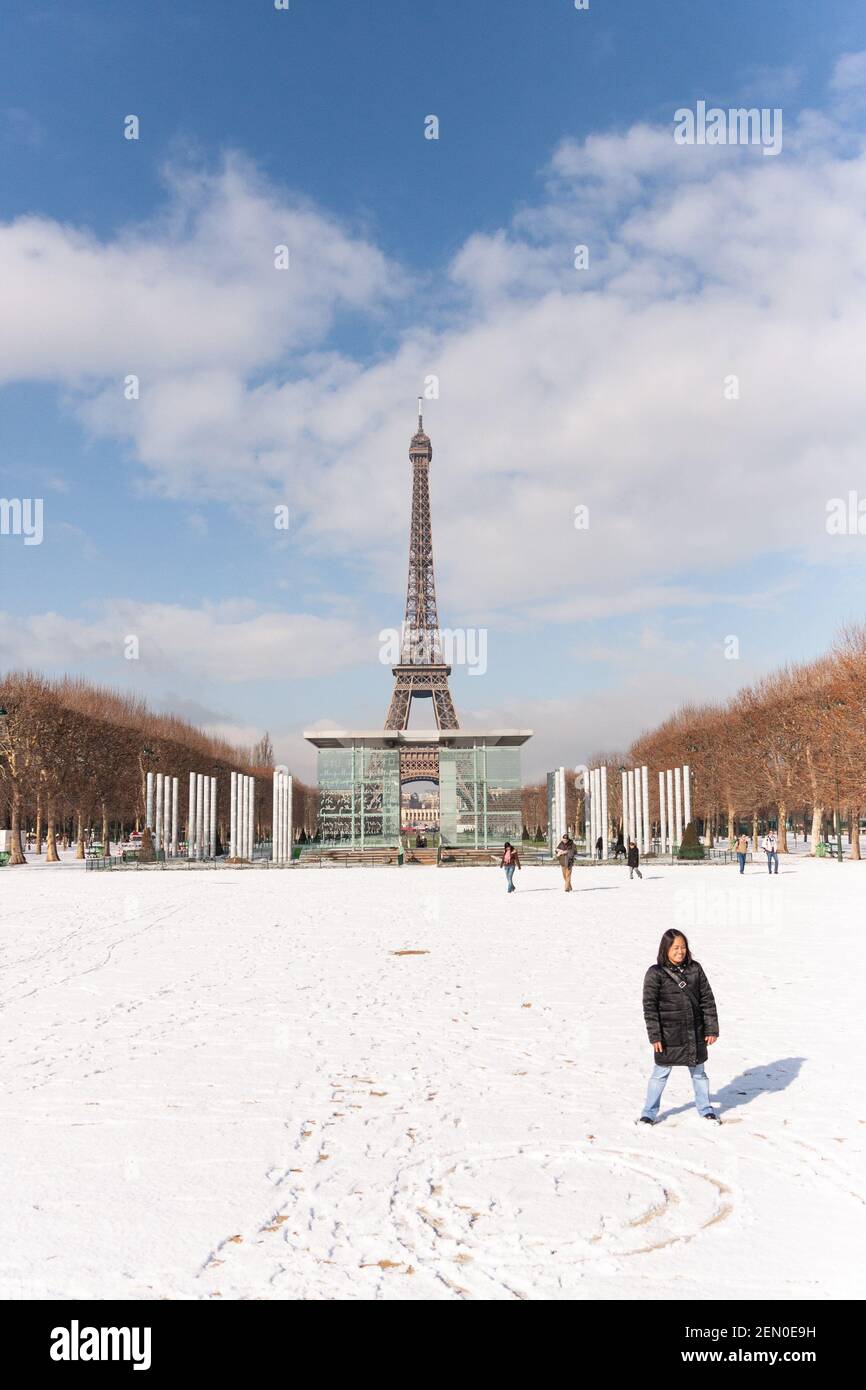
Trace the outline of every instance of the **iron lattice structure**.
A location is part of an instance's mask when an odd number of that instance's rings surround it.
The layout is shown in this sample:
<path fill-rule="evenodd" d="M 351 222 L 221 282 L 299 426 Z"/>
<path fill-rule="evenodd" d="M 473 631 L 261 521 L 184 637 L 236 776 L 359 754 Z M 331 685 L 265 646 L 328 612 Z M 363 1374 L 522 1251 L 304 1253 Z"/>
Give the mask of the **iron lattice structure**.
<path fill-rule="evenodd" d="M 418 428 L 410 443 L 409 456 L 412 467 L 412 496 L 407 593 L 400 662 L 393 670 L 395 685 L 385 724 L 386 729 L 403 730 L 407 727 L 413 698 L 432 698 L 437 729 L 458 729 L 459 725 L 448 682 L 451 668 L 443 659 L 435 586 L 429 486 L 429 469 L 432 458 L 432 443 L 424 430 L 419 401 Z M 401 781 L 423 778 L 438 780 L 438 748 L 432 745 L 404 750 L 401 761 Z"/>

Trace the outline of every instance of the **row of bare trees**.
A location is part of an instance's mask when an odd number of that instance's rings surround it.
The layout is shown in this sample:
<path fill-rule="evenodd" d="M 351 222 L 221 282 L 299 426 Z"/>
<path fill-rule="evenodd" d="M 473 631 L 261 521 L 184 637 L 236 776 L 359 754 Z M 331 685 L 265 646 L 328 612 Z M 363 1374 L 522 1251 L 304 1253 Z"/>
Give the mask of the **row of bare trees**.
<path fill-rule="evenodd" d="M 38 854 L 45 840 L 47 861 L 58 861 L 58 839 L 75 844 L 77 857 L 84 858 L 86 829 L 91 826 L 100 831 L 103 845 L 144 823 L 146 772 L 169 773 L 180 778 L 181 820 L 185 820 L 189 772 L 194 771 L 217 777 L 221 838 L 225 841 L 231 771 L 241 771 L 258 777 L 256 818 L 260 833 L 266 833 L 271 817 L 272 750 L 267 736 L 250 752 L 238 749 L 174 716 L 154 714 L 142 699 L 68 678 L 52 680 L 32 672 L 12 673 L 0 679 L 0 822 L 11 827 L 11 864 L 23 864 L 22 832 L 33 832 Z M 294 780 L 294 823 L 308 834 L 316 824 L 316 799 L 312 789 Z"/>
<path fill-rule="evenodd" d="M 838 826 L 847 822 L 853 858 L 860 858 L 860 818 L 866 807 L 866 626 L 846 629 L 828 655 L 812 662 L 788 666 L 740 691 L 730 702 L 683 707 L 659 727 L 641 736 L 630 748 L 631 762 L 661 769 L 688 763 L 692 773 L 692 808 L 707 837 L 749 826 L 755 836 L 760 824 L 776 824 L 780 851 L 787 852 L 788 826 L 801 827 L 814 850 L 832 816 Z"/>
<path fill-rule="evenodd" d="M 659 816 L 657 771 L 687 765 L 691 771 L 693 819 L 710 844 L 717 835 L 748 829 L 757 838 L 760 826 L 775 825 L 781 852 L 787 852 L 789 825 L 810 839 L 812 854 L 831 823 L 848 825 L 852 856 L 860 859 L 860 817 L 866 809 L 866 626 L 846 628 L 828 655 L 809 663 L 790 665 L 744 689 L 730 701 L 684 706 L 656 728 L 641 735 L 626 753 L 601 750 L 588 759 L 591 766 L 605 765 L 614 772 L 608 779 L 608 809 L 612 827 L 622 823 L 620 767 L 649 767 L 650 819 L 658 834 Z M 523 789 L 523 818 L 526 826 L 547 825 L 546 788 L 541 784 Z M 571 776 L 567 780 L 567 819 L 574 828 L 582 822 L 582 801 Z"/>

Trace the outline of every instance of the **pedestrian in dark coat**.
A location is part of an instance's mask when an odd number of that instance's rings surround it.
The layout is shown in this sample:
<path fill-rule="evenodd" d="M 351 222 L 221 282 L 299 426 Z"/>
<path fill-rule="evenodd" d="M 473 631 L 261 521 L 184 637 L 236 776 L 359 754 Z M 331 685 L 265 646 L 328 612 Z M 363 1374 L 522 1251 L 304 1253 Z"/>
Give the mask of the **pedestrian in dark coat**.
<path fill-rule="evenodd" d="M 556 848 L 555 852 L 560 862 L 564 883 L 564 892 L 573 892 L 571 878 L 576 855 L 576 845 L 567 830 Z"/>
<path fill-rule="evenodd" d="M 643 1012 L 649 1040 L 653 1047 L 654 1064 L 640 1121 L 653 1125 L 658 1115 L 660 1100 L 673 1066 L 688 1066 L 693 1084 L 696 1107 L 703 1118 L 717 1120 L 709 1098 L 709 1081 L 704 1068 L 708 1047 L 717 1041 L 719 1028 L 716 1004 L 706 975 L 699 962 L 692 959 L 687 937 L 671 928 L 664 933 L 660 943 L 657 961 L 646 973 L 643 988 Z"/>
<path fill-rule="evenodd" d="M 630 880 L 637 873 L 638 878 L 642 879 L 642 875 L 639 867 L 639 850 L 634 840 L 630 840 L 627 855 L 627 862 L 630 872 Z"/>

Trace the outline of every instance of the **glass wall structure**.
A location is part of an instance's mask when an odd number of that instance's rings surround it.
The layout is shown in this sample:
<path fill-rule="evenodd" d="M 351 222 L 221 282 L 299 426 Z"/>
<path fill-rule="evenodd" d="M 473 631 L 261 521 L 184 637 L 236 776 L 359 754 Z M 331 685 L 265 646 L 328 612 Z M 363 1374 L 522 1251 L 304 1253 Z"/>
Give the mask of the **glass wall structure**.
<path fill-rule="evenodd" d="M 439 748 L 440 786 L 440 825 L 443 844 L 483 848 L 500 846 L 507 840 L 519 845 L 522 834 L 520 748 L 513 746 L 488 746 L 480 743 L 466 748 Z"/>
<path fill-rule="evenodd" d="M 400 779 L 399 748 L 384 749 L 359 746 L 320 748 L 318 754 L 319 813 L 319 841 L 324 845 L 344 845 L 354 848 L 398 845 L 400 832 Z"/>
<path fill-rule="evenodd" d="M 327 733 L 306 735 L 312 741 L 318 737 L 318 774 L 319 796 L 318 840 L 321 845 L 357 849 L 399 845 L 401 830 L 401 750 L 416 748 L 421 740 L 404 740 L 400 734 Z M 528 735 L 506 731 L 510 741 L 500 732 L 489 736 L 455 733 L 453 747 L 438 741 L 439 787 L 439 821 L 442 845 L 500 849 L 506 840 L 519 844 L 522 834 L 520 745 Z"/>

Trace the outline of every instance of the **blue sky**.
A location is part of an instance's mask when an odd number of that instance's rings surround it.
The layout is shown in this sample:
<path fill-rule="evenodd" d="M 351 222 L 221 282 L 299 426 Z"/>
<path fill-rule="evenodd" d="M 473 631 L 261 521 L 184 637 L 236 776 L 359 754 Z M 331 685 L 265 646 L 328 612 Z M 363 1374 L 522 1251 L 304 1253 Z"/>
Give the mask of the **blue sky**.
<path fill-rule="evenodd" d="M 682 700 L 722 696 L 775 665 L 824 650 L 841 621 L 862 619 L 862 537 L 826 537 L 825 501 L 859 487 L 863 496 L 863 173 L 866 13 L 847 3 L 593 3 L 581 13 L 567 0 L 470 3 L 271 3 L 6 3 L 0 73 L 0 265 L 6 344 L 0 347 L 0 496 L 45 498 L 43 545 L 0 536 L 0 663 L 75 671 L 141 692 L 246 743 L 268 727 L 292 765 L 310 772 L 298 731 L 317 723 L 370 727 L 385 715 L 392 677 L 378 660 L 379 632 L 402 617 L 413 405 L 428 372 L 440 376 L 440 397 L 424 406 L 435 453 L 431 481 L 442 624 L 486 630 L 487 673 L 454 672 L 453 690 L 463 723 L 535 727 L 528 772 L 624 744 Z M 677 150 L 670 135 L 674 110 L 697 102 L 783 108 L 786 146 L 776 160 L 754 149 Z M 271 260 L 277 242 L 291 244 L 292 265 L 280 280 Z M 581 278 L 571 262 L 575 243 L 590 245 L 591 270 Z M 726 373 L 741 377 L 741 399 L 721 401 Z M 122 400 L 126 374 L 140 375 L 141 400 Z M 590 532 L 574 531 L 575 505 L 590 506 Z M 274 531 L 273 507 L 290 507 L 289 532 Z M 141 120 L 139 141 L 122 138 L 127 113 Z M 440 139 L 423 138 L 427 114 L 439 116 Z M 724 638 L 738 636 L 740 659 L 724 659 Z M 140 637 L 139 660 L 123 657 L 128 635 Z"/>

